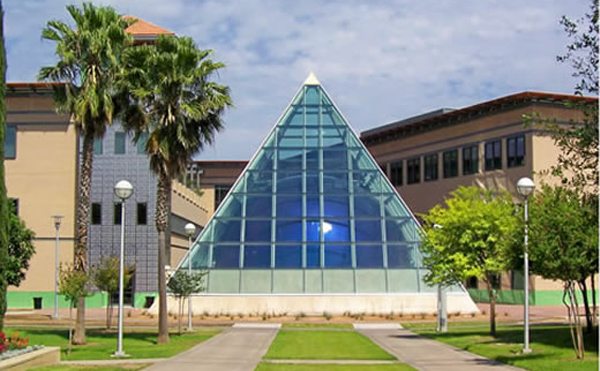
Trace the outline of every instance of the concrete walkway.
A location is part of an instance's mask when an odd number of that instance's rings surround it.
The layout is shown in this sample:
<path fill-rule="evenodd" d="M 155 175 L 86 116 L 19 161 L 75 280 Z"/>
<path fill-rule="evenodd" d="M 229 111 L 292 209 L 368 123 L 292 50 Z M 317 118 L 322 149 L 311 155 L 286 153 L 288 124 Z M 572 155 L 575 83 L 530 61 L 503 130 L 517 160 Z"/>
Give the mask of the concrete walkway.
<path fill-rule="evenodd" d="M 419 336 L 405 329 L 362 329 L 358 331 L 367 336 L 377 344 L 391 354 L 397 357 L 401 361 L 410 365 L 418 370 L 429 371 L 513 371 L 520 369 L 502 364 L 468 352 L 460 350 L 445 344 Z"/>
<path fill-rule="evenodd" d="M 189 370 L 224 371 L 253 371 L 257 366 L 268 349 L 278 331 L 278 327 L 255 326 L 246 325 L 242 327 L 232 327 L 187 351 L 167 360 L 155 364 L 146 369 L 150 371 L 185 371 Z"/>

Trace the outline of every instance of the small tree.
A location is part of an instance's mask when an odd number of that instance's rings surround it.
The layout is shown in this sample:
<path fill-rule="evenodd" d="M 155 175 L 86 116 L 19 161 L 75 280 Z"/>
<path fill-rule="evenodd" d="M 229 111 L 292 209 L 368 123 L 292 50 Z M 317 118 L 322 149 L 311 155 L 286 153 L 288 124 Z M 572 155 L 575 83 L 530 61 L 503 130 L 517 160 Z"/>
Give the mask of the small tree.
<path fill-rule="evenodd" d="M 94 285 L 101 291 L 105 292 L 108 298 L 106 310 L 106 325 L 107 329 L 110 329 L 112 321 L 113 305 L 112 298 L 119 288 L 119 258 L 112 256 L 114 257 L 105 258 L 101 260 L 100 264 L 92 269 L 91 278 Z M 124 268 L 124 287 L 128 286 L 130 280 L 134 271 L 134 266 L 129 266 Z"/>
<path fill-rule="evenodd" d="M 203 279 L 207 272 L 194 272 L 190 274 L 187 271 L 179 269 L 170 279 L 167 286 L 173 295 L 178 298 L 178 330 L 181 335 L 181 325 L 183 310 L 183 305 L 184 303 L 183 298 L 187 297 L 189 301 L 192 293 L 203 291 Z"/>
<path fill-rule="evenodd" d="M 70 319 L 72 309 L 76 302 L 90 295 L 89 286 L 89 281 L 90 281 L 88 273 L 75 268 L 73 264 L 62 265 L 61 263 L 59 277 L 59 294 L 63 295 L 70 302 Z M 73 328 L 72 323 L 69 329 L 69 353 L 72 345 L 72 338 Z"/>
<path fill-rule="evenodd" d="M 496 291 L 494 286 L 498 276 L 508 268 L 509 260 L 504 257 L 514 242 L 515 231 L 519 226 L 511 196 L 506 191 L 496 192 L 472 186 L 473 187 L 460 187 L 451 193 L 451 197 L 445 200 L 445 206 L 437 205 L 423 216 L 425 223 L 424 239 L 421 248 L 424 255 L 424 264 L 429 270 L 425 277 L 427 283 L 448 285 L 465 282 L 469 277 L 477 277 L 485 282 L 489 296 L 490 306 L 490 335 L 496 336 L 495 315 Z"/>
<path fill-rule="evenodd" d="M 19 286 L 24 278 L 29 267 L 29 262 L 35 251 L 33 240 L 35 236 L 34 232 L 27 228 L 25 224 L 14 211 L 14 206 L 10 205 L 10 210 L 8 230 L 8 235 L 9 239 L 7 264 L 5 273 L 8 285 Z"/>

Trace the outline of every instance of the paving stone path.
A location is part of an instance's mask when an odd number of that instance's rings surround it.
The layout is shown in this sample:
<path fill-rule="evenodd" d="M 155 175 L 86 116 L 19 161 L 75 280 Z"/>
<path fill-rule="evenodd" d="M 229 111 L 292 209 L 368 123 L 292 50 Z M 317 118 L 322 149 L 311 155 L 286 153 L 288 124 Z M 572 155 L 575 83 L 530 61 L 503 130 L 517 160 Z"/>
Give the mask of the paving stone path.
<path fill-rule="evenodd" d="M 521 369 L 510 366 L 455 348 L 443 343 L 419 336 L 405 329 L 393 328 L 386 329 L 383 325 L 379 328 L 365 328 L 355 327 L 360 332 L 368 337 L 385 350 L 396 357 L 401 361 L 410 365 L 418 370 L 429 371 L 513 371 Z"/>

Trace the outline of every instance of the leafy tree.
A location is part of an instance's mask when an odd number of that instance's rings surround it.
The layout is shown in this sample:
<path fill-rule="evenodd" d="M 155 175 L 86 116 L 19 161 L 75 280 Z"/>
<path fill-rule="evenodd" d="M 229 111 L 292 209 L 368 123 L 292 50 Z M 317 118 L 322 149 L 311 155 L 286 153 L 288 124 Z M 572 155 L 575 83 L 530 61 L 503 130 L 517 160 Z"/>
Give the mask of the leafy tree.
<path fill-rule="evenodd" d="M 203 291 L 203 279 L 207 272 L 193 272 L 191 274 L 184 270 L 180 269 L 171 277 L 167 285 L 169 289 L 178 299 L 178 331 L 181 335 L 181 326 L 183 311 L 183 307 L 184 303 L 183 298 L 187 298 L 190 300 L 189 296 L 194 293 Z"/>
<path fill-rule="evenodd" d="M 90 295 L 89 284 L 90 280 L 89 273 L 75 268 L 74 264 L 70 264 L 62 265 L 61 263 L 59 274 L 59 294 L 63 295 L 70 303 L 69 309 L 71 318 L 71 311 L 75 304 L 79 305 L 80 301 Z M 71 347 L 74 342 L 71 326 L 69 329 L 69 346 L 68 351 L 70 354 Z"/>
<path fill-rule="evenodd" d="M 5 271 L 8 257 L 8 214 L 4 167 L 4 146 L 0 145 L 0 272 Z M 6 118 L 5 95 L 5 86 L 6 64 L 4 41 L 3 22 L 4 14 L 1 0 L 0 1 L 0 143 L 4 143 Z M 6 298 L 7 282 L 7 278 L 4 274 L 0 274 L 0 331 L 3 327 L 4 316 L 7 308 Z"/>
<path fill-rule="evenodd" d="M 577 321 L 579 317 L 577 312 L 579 306 L 573 291 L 578 285 L 582 295 L 588 329 L 591 331 L 593 325 L 587 292 L 587 286 L 586 279 L 592 276 L 598 269 L 598 231 L 597 227 L 598 215 L 596 200 L 587 200 L 583 201 L 576 191 L 563 187 L 554 188 L 545 185 L 529 201 L 529 233 L 530 237 L 529 252 L 530 268 L 531 272 L 550 280 L 560 280 L 564 282 L 564 303 Z M 583 338 L 577 341 L 576 328 L 574 332 L 575 346 L 576 350 L 580 348 L 579 356 L 583 357 Z M 520 255 L 520 250 L 514 252 L 515 257 Z M 577 345 L 580 340 L 582 345 Z"/>
<path fill-rule="evenodd" d="M 493 337 L 496 333 L 495 317 L 496 291 L 493 285 L 498 276 L 507 269 L 509 260 L 504 258 L 514 242 L 515 230 L 520 226 L 510 194 L 505 191 L 496 193 L 482 188 L 461 186 L 451 193 L 444 206 L 438 204 L 422 217 L 425 223 L 424 239 L 421 247 L 424 257 L 423 263 L 429 270 L 425 277 L 427 283 L 449 285 L 465 282 L 469 277 L 477 277 L 485 282 L 490 299 L 490 332 Z"/>
<path fill-rule="evenodd" d="M 112 298 L 119 289 L 119 265 L 120 261 L 118 257 L 112 257 L 102 259 L 99 265 L 91 270 L 91 279 L 94 285 L 101 291 L 106 292 L 108 298 L 106 310 L 106 325 L 107 329 L 110 329 L 112 321 L 113 303 Z M 134 266 L 129 266 L 124 268 L 124 287 L 127 287 L 134 272 Z"/>
<path fill-rule="evenodd" d="M 5 273 L 8 285 L 19 286 L 21 282 L 24 278 L 29 267 L 29 261 L 35 252 L 35 248 L 33 244 L 33 240 L 35 236 L 34 232 L 27 228 L 24 222 L 16 215 L 13 205 L 10 208 L 8 231 L 9 242 L 8 249 L 8 255 Z"/>
<path fill-rule="evenodd" d="M 205 144 L 213 142 L 215 133 L 223 128 L 221 116 L 225 108 L 231 104 L 228 87 L 218 84 L 210 80 L 224 65 L 209 58 L 212 51 L 199 49 L 189 37 L 160 36 L 155 44 L 137 46 L 126 51 L 125 58 L 125 84 L 123 89 L 132 93 L 129 98 L 138 104 L 130 105 L 124 115 L 124 122 L 127 129 L 134 132 L 136 141 L 143 137 L 148 137 L 144 148 L 150 159 L 150 167 L 157 176 L 156 228 L 158 232 L 159 326 L 158 343 L 168 342 L 168 328 L 165 268 L 167 249 L 170 244 L 167 230 L 170 211 L 172 181 L 184 173 L 192 156 L 202 150 Z"/>
<path fill-rule="evenodd" d="M 55 65 L 41 68 L 39 75 L 40 80 L 64 82 L 55 89 L 55 100 L 58 110 L 69 114 L 82 138 L 82 151 L 78 183 L 78 196 L 74 258 L 74 269 L 83 272 L 87 272 L 87 252 L 91 181 L 93 160 L 93 143 L 95 139 L 103 137 L 107 126 L 112 123 L 113 118 L 118 112 L 115 84 L 121 67 L 120 57 L 124 49 L 132 43 L 132 37 L 124 31 L 131 23 L 122 18 L 113 8 L 103 6 L 97 7 L 90 3 L 84 3 L 82 8 L 72 5 L 65 7 L 75 24 L 72 28 L 66 23 L 56 20 L 49 21 L 42 32 L 42 38 L 56 43 L 56 54 L 58 61 Z M 85 301 L 80 297 L 77 307 L 77 322 L 74 339 L 75 344 L 85 344 Z"/>

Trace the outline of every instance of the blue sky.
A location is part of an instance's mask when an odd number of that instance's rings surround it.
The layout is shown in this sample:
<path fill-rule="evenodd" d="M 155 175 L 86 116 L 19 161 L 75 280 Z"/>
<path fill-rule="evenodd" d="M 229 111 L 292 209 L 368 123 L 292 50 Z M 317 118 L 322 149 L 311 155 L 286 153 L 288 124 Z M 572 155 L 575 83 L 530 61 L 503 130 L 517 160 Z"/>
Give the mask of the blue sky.
<path fill-rule="evenodd" d="M 215 59 L 225 62 L 227 67 L 218 77 L 219 82 L 230 85 L 235 106 L 226 113 L 226 130 L 218 135 L 215 144 L 196 157 L 200 159 L 249 159 L 310 71 L 314 72 L 357 132 L 443 107 L 458 108 L 519 91 L 530 90 L 572 93 L 575 82 L 569 66 L 556 62 L 556 55 L 563 53 L 567 40 L 558 22 L 563 14 L 577 19 L 587 11 L 589 0 L 484 1 L 480 0 L 345 1 L 225 0 L 103 0 L 95 3 L 113 5 L 120 13 L 135 15 L 180 34 L 193 37 L 200 47 L 213 49 Z M 49 19 L 68 20 L 65 4 L 77 2 L 60 0 L 4 0 L 9 81 L 33 81 L 40 67 L 54 63 L 53 45 L 40 39 L 41 30 Z"/>

